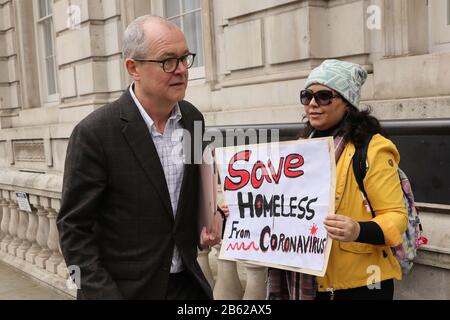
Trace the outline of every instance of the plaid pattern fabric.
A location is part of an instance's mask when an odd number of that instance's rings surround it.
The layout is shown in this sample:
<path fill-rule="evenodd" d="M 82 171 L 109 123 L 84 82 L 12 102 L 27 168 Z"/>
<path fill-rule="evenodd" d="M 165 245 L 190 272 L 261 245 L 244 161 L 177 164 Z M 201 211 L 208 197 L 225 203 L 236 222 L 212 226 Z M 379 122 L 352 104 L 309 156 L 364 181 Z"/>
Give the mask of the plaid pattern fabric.
<path fill-rule="evenodd" d="M 166 124 L 165 129 L 163 134 L 157 131 L 154 122 L 144 109 L 135 95 L 133 91 L 134 85 L 130 86 L 130 93 L 140 112 L 148 128 L 159 156 L 164 173 L 170 197 L 173 215 L 175 216 L 177 209 L 179 196 L 184 172 L 184 157 L 182 141 L 183 133 L 183 128 L 180 122 L 182 115 L 178 104 L 176 104 Z M 170 273 L 177 273 L 183 270 L 182 260 L 177 248 L 175 246 L 172 261 Z"/>
<path fill-rule="evenodd" d="M 182 138 L 183 133 L 181 125 L 179 122 L 182 116 L 178 105 L 176 105 L 166 125 L 164 134 L 159 133 L 153 125 L 151 128 L 151 134 L 161 162 L 164 172 L 170 196 L 173 213 L 175 217 L 184 169 Z"/>
<path fill-rule="evenodd" d="M 273 268 L 269 268 L 267 282 L 267 300 L 314 300 L 316 295 L 317 287 L 315 276 L 306 274 Z M 343 151 L 346 143 L 344 137 L 339 135 L 334 136 L 335 156 L 336 162 L 338 162 L 339 158 Z"/>

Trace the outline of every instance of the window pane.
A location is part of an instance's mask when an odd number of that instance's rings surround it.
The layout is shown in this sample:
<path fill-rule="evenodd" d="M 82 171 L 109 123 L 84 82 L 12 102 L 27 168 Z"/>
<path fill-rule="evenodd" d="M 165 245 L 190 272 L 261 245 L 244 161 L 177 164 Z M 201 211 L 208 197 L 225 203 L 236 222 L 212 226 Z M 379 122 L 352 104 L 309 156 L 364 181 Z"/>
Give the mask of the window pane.
<path fill-rule="evenodd" d="M 204 65 L 203 60 L 203 55 L 202 34 L 201 15 L 201 11 L 184 16 L 184 31 L 188 45 L 189 49 L 193 52 L 197 54 L 193 67 L 198 67 Z"/>
<path fill-rule="evenodd" d="M 47 0 L 39 0 L 38 4 L 39 8 L 39 18 L 41 18 L 47 16 Z"/>
<path fill-rule="evenodd" d="M 175 18 L 167 19 L 177 25 L 179 28 L 183 30 L 181 24 L 181 18 L 179 17 Z"/>
<path fill-rule="evenodd" d="M 447 3 L 447 24 L 450 25 L 450 0 L 448 0 Z"/>
<path fill-rule="evenodd" d="M 53 12 L 52 13 L 53 0 L 47 0 L 47 15 L 51 15 Z"/>
<path fill-rule="evenodd" d="M 47 10 L 43 15 L 37 24 L 39 36 L 38 38 L 39 44 L 38 44 L 41 69 L 41 82 L 43 89 L 44 102 L 50 102 L 58 91 L 57 78 L 57 67 L 55 54 L 54 33 L 53 21 L 51 14 L 51 7 L 53 3 L 53 0 L 39 0 L 39 9 L 44 8 Z"/>
<path fill-rule="evenodd" d="M 164 0 L 165 10 L 165 16 L 168 18 L 179 15 L 180 13 L 180 1 L 178 0 L 166 0 L 165 2 Z"/>
<path fill-rule="evenodd" d="M 183 11 L 185 12 L 192 11 L 196 9 L 200 9 L 201 7 L 201 1 L 199 0 L 182 0 L 183 2 Z"/>
<path fill-rule="evenodd" d="M 44 51 L 45 57 L 48 57 L 53 55 L 53 33 L 52 35 L 53 30 L 52 25 L 52 19 L 48 19 L 43 22 L 43 31 L 44 47 Z"/>
<path fill-rule="evenodd" d="M 56 93 L 56 87 L 55 68 L 55 64 L 54 57 L 50 57 L 45 59 L 47 76 L 47 85 L 48 95 L 52 95 Z"/>

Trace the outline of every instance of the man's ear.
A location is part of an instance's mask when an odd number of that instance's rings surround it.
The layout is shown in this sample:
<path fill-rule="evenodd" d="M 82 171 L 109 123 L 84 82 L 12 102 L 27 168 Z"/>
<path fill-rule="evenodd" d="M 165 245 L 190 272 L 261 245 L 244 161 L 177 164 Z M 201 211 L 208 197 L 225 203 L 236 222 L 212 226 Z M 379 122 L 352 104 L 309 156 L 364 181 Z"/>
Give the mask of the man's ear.
<path fill-rule="evenodd" d="M 125 66 L 128 72 L 128 73 L 133 80 L 136 81 L 140 80 L 140 76 L 138 70 L 136 62 L 133 59 L 127 58 L 125 60 Z"/>

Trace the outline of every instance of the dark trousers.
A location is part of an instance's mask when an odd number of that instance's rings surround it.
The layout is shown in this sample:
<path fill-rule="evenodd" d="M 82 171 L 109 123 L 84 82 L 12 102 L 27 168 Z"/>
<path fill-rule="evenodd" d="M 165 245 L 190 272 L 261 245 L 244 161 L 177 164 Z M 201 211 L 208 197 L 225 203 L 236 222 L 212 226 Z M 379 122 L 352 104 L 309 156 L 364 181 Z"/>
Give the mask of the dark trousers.
<path fill-rule="evenodd" d="M 374 288 L 375 289 L 370 289 L 366 286 L 342 290 L 334 290 L 334 296 L 329 292 L 317 292 L 316 296 L 316 300 L 375 300 L 393 300 L 394 288 L 394 283 L 393 279 L 389 279 L 380 282 L 380 289 Z"/>
<path fill-rule="evenodd" d="M 166 295 L 166 300 L 209 300 L 207 295 L 197 281 L 185 270 L 179 273 L 174 274 L 170 274 L 169 279 L 168 285 L 168 289 Z"/>

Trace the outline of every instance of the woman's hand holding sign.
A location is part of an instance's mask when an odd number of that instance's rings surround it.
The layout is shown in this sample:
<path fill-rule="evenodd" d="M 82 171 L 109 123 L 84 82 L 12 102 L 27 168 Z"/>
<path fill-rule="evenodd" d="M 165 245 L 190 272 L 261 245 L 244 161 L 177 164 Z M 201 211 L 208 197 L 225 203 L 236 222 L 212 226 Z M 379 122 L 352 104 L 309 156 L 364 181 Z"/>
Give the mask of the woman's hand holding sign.
<path fill-rule="evenodd" d="M 332 239 L 345 242 L 350 242 L 354 241 L 358 238 L 360 231 L 360 225 L 355 221 L 349 217 L 337 214 L 332 214 L 327 216 L 324 222 L 326 231 L 327 230 L 328 234 Z"/>

